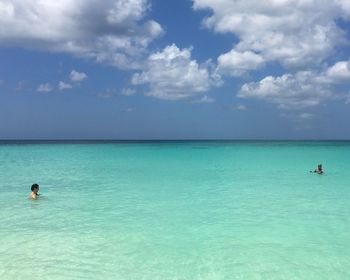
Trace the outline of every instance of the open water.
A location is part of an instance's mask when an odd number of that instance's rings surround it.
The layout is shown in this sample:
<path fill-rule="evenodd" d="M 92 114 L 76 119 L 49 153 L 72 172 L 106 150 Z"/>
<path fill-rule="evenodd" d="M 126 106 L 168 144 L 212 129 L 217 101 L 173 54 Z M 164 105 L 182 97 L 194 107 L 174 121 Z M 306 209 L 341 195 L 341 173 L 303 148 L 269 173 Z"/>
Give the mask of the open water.
<path fill-rule="evenodd" d="M 350 279 L 350 142 L 270 142 L 266 141 L 206 142 L 96 142 L 74 143 L 64 142 L 34 143 L 1 142 L 0 147 L 0 280 L 73 279 L 135 279 L 154 280 L 239 279 L 294 280 Z M 40 184 L 40 197 L 35 202 L 27 199 L 32 183 Z M 326 170 L 324 175 L 309 173 L 321 162 Z"/>

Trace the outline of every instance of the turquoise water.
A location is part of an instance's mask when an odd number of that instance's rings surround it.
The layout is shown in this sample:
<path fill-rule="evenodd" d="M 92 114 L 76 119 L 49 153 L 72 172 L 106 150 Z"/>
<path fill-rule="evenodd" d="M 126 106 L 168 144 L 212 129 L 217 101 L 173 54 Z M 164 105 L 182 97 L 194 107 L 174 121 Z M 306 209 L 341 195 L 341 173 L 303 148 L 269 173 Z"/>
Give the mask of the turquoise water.
<path fill-rule="evenodd" d="M 128 279 L 162 280 L 173 279 L 279 279 L 350 279 L 350 142 L 157 142 L 151 143 L 55 144 L 0 144 L 0 279 Z M 31 183 L 39 183 L 42 196 L 36 201 L 27 200 Z M 308 173 L 319 163 L 323 163 L 326 174 L 322 176 Z"/>

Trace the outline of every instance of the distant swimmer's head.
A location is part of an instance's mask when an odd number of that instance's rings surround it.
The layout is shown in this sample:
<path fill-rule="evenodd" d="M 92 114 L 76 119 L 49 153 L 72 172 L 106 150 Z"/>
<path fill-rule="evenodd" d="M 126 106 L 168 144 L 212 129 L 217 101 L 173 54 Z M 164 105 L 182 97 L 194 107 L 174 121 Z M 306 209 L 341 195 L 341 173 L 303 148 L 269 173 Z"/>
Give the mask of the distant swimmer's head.
<path fill-rule="evenodd" d="M 39 185 L 37 184 L 33 184 L 31 187 L 31 191 L 35 193 L 36 195 L 38 193 L 39 189 Z"/>
<path fill-rule="evenodd" d="M 322 169 L 322 164 L 319 164 L 318 167 L 318 169 Z"/>

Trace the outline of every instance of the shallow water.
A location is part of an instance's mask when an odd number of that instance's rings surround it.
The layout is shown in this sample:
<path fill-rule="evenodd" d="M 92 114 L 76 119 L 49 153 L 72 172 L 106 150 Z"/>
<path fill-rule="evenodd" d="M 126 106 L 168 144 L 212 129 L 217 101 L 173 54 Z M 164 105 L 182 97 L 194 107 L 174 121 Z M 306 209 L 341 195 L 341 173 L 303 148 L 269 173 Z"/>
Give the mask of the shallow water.
<path fill-rule="evenodd" d="M 151 143 L 17 144 L 0 144 L 0 177 L 1 187 L 0 206 L 0 279 L 148 279 L 152 280 L 181 279 L 289 279 L 350 279 L 350 142 L 155 142 Z M 40 184 L 41 197 L 36 201 L 28 200 L 30 185 L 35 182 Z M 326 173 L 322 175 L 308 173 L 319 163 L 323 163 Z"/>

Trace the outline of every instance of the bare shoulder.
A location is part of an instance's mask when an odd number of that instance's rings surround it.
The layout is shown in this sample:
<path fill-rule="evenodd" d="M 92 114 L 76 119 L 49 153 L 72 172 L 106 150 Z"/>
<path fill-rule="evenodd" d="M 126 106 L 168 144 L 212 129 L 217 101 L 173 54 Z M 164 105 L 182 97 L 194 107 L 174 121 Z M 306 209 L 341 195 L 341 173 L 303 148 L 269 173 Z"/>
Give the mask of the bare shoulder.
<path fill-rule="evenodd" d="M 31 199 L 36 199 L 37 197 L 38 196 L 34 193 L 31 193 L 28 198 Z"/>

